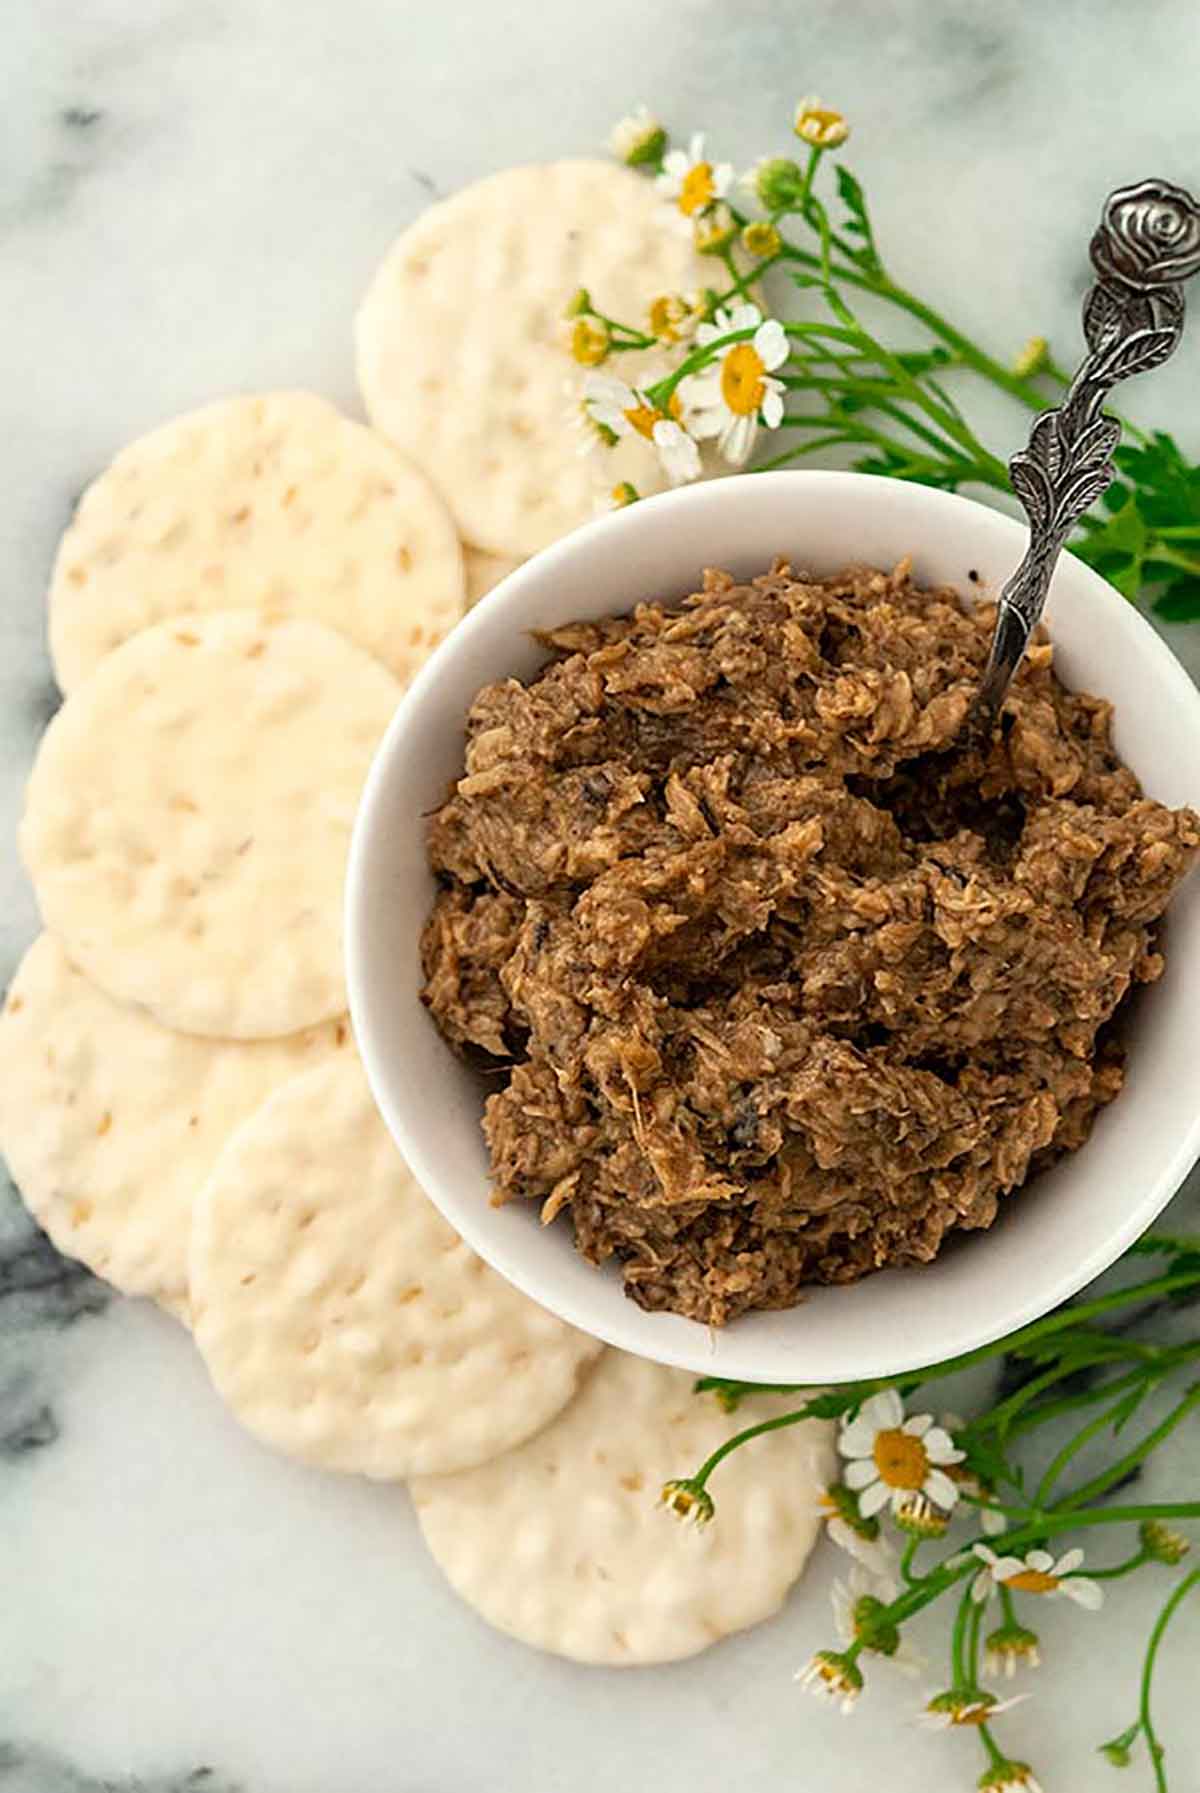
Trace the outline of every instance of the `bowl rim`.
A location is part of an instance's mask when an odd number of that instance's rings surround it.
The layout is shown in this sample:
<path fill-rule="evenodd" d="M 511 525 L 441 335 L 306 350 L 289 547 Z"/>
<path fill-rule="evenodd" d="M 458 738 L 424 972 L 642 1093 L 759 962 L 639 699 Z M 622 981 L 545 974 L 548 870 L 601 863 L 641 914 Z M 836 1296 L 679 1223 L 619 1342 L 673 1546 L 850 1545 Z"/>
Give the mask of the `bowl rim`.
<path fill-rule="evenodd" d="M 801 480 L 815 488 L 854 490 L 858 499 L 911 507 L 927 530 L 939 512 L 971 515 L 1012 532 L 1017 559 L 1025 526 L 1022 519 L 959 493 L 850 471 L 804 468 L 734 474 L 660 493 L 584 524 L 517 566 L 475 605 L 438 646 L 405 691 L 372 760 L 355 815 L 345 884 L 344 943 L 350 1014 L 362 1064 L 375 1101 L 394 1140 L 430 1198 L 473 1249 L 531 1299 L 611 1345 L 703 1375 L 712 1330 L 688 1321 L 696 1348 L 678 1344 L 669 1326 L 651 1351 L 595 1315 L 582 1319 L 574 1303 L 556 1288 L 552 1254 L 502 1249 L 482 1240 L 470 1225 L 470 1210 L 442 1200 L 442 1180 L 421 1137 L 413 1133 L 393 1091 L 374 1032 L 366 912 L 372 854 L 378 832 L 385 824 L 392 765 L 398 747 L 444 674 L 497 612 L 517 600 L 527 583 L 541 580 L 561 563 L 606 547 L 649 512 L 679 511 L 681 521 L 693 507 L 735 502 L 735 493 L 751 483 L 759 491 Z M 1121 1223 L 1059 1273 L 1050 1296 L 1000 1298 L 974 1324 L 960 1321 L 948 1355 L 957 1357 L 1005 1337 L 1055 1309 L 1106 1270 L 1147 1229 L 1176 1192 L 1200 1154 L 1200 1104 L 1163 1167 Z M 1200 741 L 1200 690 L 1151 623 L 1092 568 L 1065 549 L 1064 554 L 1091 589 L 1105 627 L 1114 629 L 1190 714 Z M 901 1374 L 921 1365 L 898 1357 L 881 1339 L 873 1357 L 865 1348 L 844 1380 Z M 736 1322 L 722 1333 L 723 1354 L 734 1361 L 719 1373 L 750 1381 L 764 1379 L 761 1372 L 743 1377 L 737 1361 Z M 678 1325 L 680 1316 L 648 1314 L 629 1302 L 631 1325 L 661 1318 Z"/>

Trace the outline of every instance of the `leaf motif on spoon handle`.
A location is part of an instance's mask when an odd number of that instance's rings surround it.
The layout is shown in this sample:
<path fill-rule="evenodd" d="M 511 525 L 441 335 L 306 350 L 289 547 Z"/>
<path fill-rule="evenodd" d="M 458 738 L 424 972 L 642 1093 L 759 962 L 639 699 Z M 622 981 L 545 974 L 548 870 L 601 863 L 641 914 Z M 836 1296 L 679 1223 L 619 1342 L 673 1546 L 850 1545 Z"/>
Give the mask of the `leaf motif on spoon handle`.
<path fill-rule="evenodd" d="M 975 703 L 975 721 L 992 725 L 1043 610 L 1055 562 L 1070 531 L 1115 477 L 1111 456 L 1120 439 L 1120 425 L 1100 409 L 1114 384 L 1165 363 L 1181 338 L 1185 311 L 1182 283 L 1200 270 L 1200 207 L 1187 191 L 1164 181 L 1149 180 L 1111 193 L 1089 250 L 1097 278 L 1083 305 L 1083 328 L 1089 350 L 1059 406 L 1036 416 L 1027 445 L 1008 463 L 1011 484 L 1029 519 L 1030 539 L 1024 558 L 1001 592 L 989 659 Z"/>

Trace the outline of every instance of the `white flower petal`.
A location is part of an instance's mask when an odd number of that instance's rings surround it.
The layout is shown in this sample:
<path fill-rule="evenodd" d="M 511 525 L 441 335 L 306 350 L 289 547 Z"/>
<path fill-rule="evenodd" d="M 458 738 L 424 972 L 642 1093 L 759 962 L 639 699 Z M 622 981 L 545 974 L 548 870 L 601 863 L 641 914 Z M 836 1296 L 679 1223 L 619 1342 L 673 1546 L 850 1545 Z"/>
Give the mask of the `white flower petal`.
<path fill-rule="evenodd" d="M 762 321 L 762 314 L 758 306 L 749 302 L 740 302 L 728 312 L 729 322 L 728 328 L 733 331 L 756 330 Z"/>
<path fill-rule="evenodd" d="M 705 136 L 703 132 L 697 132 L 692 135 L 686 160 L 692 165 L 704 160 L 704 148 Z"/>
<path fill-rule="evenodd" d="M 861 1413 L 855 1420 L 843 1423 L 837 1440 L 839 1452 L 844 1456 L 851 1457 L 869 1456 L 872 1452 L 879 1428 Z"/>
<path fill-rule="evenodd" d="M 941 1427 L 933 1426 L 926 1434 L 924 1440 L 925 1448 L 931 1462 L 942 1465 L 954 1464 L 964 1460 L 966 1452 L 955 1447 L 951 1438 Z"/>
<path fill-rule="evenodd" d="M 1000 1536 L 1007 1530 L 1007 1521 L 1004 1515 L 996 1508 L 992 1506 L 983 1506 L 978 1512 L 980 1526 L 986 1535 L 993 1536 Z"/>
<path fill-rule="evenodd" d="M 1024 1559 L 1024 1566 L 1040 1573 L 1055 1573 L 1055 1565 L 1053 1556 L 1044 1549 L 1036 1549 L 1028 1552 Z"/>
<path fill-rule="evenodd" d="M 977 1542 L 972 1548 L 974 1555 L 994 1570 L 999 1560 L 993 1550 L 988 1546 Z"/>
<path fill-rule="evenodd" d="M 922 1492 L 944 1510 L 948 1512 L 954 1507 L 958 1499 L 958 1489 L 955 1483 L 939 1469 L 933 1467 L 928 1471 L 923 1485 Z"/>
<path fill-rule="evenodd" d="M 787 336 L 782 324 L 777 319 L 768 319 L 755 331 L 754 346 L 767 371 L 772 371 L 788 359 L 789 351 Z"/>
<path fill-rule="evenodd" d="M 757 430 L 757 418 L 752 415 L 732 415 L 718 439 L 720 450 L 728 464 L 735 466 L 744 466 L 752 450 Z"/>
<path fill-rule="evenodd" d="M 692 405 L 701 408 L 722 404 L 721 383 L 721 373 L 719 367 L 687 376 L 681 381 L 678 388 L 681 403 L 686 407 Z"/>
<path fill-rule="evenodd" d="M 905 1419 L 900 1429 L 907 1435 L 921 1438 L 933 1425 L 932 1415 L 926 1414 L 911 1416 Z"/>
<path fill-rule="evenodd" d="M 897 1429 L 901 1426 L 904 1416 L 903 1403 L 898 1393 L 893 1389 L 886 1389 L 875 1394 L 866 1401 L 860 1411 L 860 1417 L 881 1430 Z"/>
<path fill-rule="evenodd" d="M 725 426 L 726 419 L 723 410 L 712 409 L 694 412 L 688 416 L 689 431 L 697 441 L 708 441 L 719 437 Z"/>
<path fill-rule="evenodd" d="M 986 1570 L 976 1576 L 971 1586 L 971 1599 L 978 1604 L 983 1604 L 989 1599 L 995 1585 L 991 1572 Z"/>
<path fill-rule="evenodd" d="M 1061 1590 L 1063 1595 L 1086 1610 L 1093 1611 L 1097 1610 L 1103 1605 L 1104 1595 L 1102 1587 L 1089 1577 L 1073 1575 L 1062 1581 Z"/>
<path fill-rule="evenodd" d="M 864 1518 L 870 1518 L 885 1507 L 889 1498 L 889 1491 L 887 1485 L 881 1481 L 876 1481 L 863 1490 L 859 1497 L 859 1511 Z"/>
<path fill-rule="evenodd" d="M 1085 1554 L 1082 1548 L 1076 1547 L 1063 1554 L 1053 1566 L 1053 1572 L 1060 1577 L 1069 1574 L 1078 1568 L 1083 1563 Z"/>
<path fill-rule="evenodd" d="M 883 1589 L 895 1589 L 893 1574 L 897 1557 L 883 1534 L 873 1539 L 864 1538 L 838 1514 L 827 1521 L 827 1534 L 831 1542 L 849 1555 L 867 1571 L 880 1590 L 880 1598 L 894 1598 L 893 1592 L 883 1593 Z"/>
<path fill-rule="evenodd" d="M 994 1578 L 998 1581 L 1006 1581 L 1013 1576 L 1021 1573 L 1026 1567 L 1026 1563 L 1019 1558 L 1011 1556 L 993 1557 L 992 1571 Z"/>
<path fill-rule="evenodd" d="M 712 178 L 714 193 L 717 198 L 723 198 L 728 192 L 734 180 L 734 170 L 732 164 L 726 162 L 715 165 L 713 169 Z"/>
<path fill-rule="evenodd" d="M 672 487 L 688 483 L 700 477 L 701 465 L 699 450 L 694 440 L 676 421 L 660 420 L 653 427 L 652 438 L 659 455 L 660 462 Z"/>
<path fill-rule="evenodd" d="M 878 1470 L 873 1458 L 856 1458 L 847 1464 L 844 1476 L 845 1484 L 854 1491 L 860 1490 L 878 1479 Z"/>
<path fill-rule="evenodd" d="M 784 413 L 784 403 L 782 391 L 775 382 L 769 382 L 760 410 L 762 421 L 767 428 L 774 429 L 779 427 Z"/>

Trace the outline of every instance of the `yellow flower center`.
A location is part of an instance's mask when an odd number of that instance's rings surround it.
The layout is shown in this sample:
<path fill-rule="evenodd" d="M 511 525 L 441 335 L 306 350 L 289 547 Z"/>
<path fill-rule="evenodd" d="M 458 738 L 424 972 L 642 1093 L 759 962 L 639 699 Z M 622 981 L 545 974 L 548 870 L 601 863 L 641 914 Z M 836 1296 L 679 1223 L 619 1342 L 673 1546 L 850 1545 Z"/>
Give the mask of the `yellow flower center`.
<path fill-rule="evenodd" d="M 921 1440 L 897 1428 L 878 1432 L 873 1447 L 873 1455 L 881 1480 L 890 1487 L 917 1490 L 923 1486 L 929 1469 L 928 1455 Z"/>
<path fill-rule="evenodd" d="M 610 342 L 607 326 L 596 320 L 586 317 L 579 317 L 574 323 L 571 333 L 571 354 L 578 364 L 591 367 L 599 365 L 607 358 Z"/>
<path fill-rule="evenodd" d="M 678 392 L 673 392 L 668 402 L 667 414 L 658 408 L 645 404 L 639 404 L 626 409 L 623 414 L 633 429 L 647 440 L 652 440 L 655 426 L 660 422 L 666 420 L 667 415 L 677 421 L 682 413 Z"/>
<path fill-rule="evenodd" d="M 980 1726 L 986 1721 L 989 1715 L 990 1706 L 982 1702 L 974 1704 L 962 1706 L 956 1709 L 953 1715 L 953 1721 L 955 1725 L 967 1726 L 971 1725 Z"/>
<path fill-rule="evenodd" d="M 634 430 L 648 440 L 652 439 L 654 426 L 665 417 L 663 412 L 654 407 L 643 404 L 624 410 L 624 416 Z"/>
<path fill-rule="evenodd" d="M 706 207 L 715 198 L 715 188 L 712 165 L 705 160 L 694 164 L 683 179 L 678 200 L 679 209 L 686 216 L 691 217 Z"/>
<path fill-rule="evenodd" d="M 1058 1577 L 1046 1571 L 1025 1568 L 1017 1573 L 1004 1578 L 1004 1585 L 1014 1590 L 1028 1593 L 1045 1594 L 1055 1591 L 1061 1585 Z"/>
<path fill-rule="evenodd" d="M 738 415 L 753 415 L 758 411 L 765 395 L 765 365 L 751 342 L 735 344 L 725 357 L 722 367 L 721 382 L 722 397 L 729 410 Z M 888 1433 L 880 1436 L 900 1436 Z"/>
<path fill-rule="evenodd" d="M 651 333 L 662 340 L 671 343 L 679 341 L 681 334 L 679 327 L 688 317 L 688 308 L 684 300 L 676 294 L 660 295 L 652 301 L 649 308 L 649 322 Z"/>
<path fill-rule="evenodd" d="M 810 107 L 803 112 L 796 123 L 797 134 L 810 143 L 823 146 L 840 141 L 845 128 L 845 116 L 835 109 L 822 107 Z"/>

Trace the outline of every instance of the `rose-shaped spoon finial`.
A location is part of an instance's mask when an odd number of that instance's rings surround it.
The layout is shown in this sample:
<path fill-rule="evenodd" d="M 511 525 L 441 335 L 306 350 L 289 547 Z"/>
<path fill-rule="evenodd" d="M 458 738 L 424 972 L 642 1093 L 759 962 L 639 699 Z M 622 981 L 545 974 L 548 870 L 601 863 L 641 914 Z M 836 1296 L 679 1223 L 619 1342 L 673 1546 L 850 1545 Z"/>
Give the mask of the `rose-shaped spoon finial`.
<path fill-rule="evenodd" d="M 1120 437 L 1120 424 L 1100 411 L 1109 390 L 1119 381 L 1161 365 L 1179 344 L 1184 318 L 1182 283 L 1200 270 L 1200 207 L 1188 192 L 1166 181 L 1148 180 L 1110 193 L 1089 250 L 1097 278 L 1084 303 L 1083 322 L 1089 353 L 1075 375 L 1060 406 L 1037 415 L 1027 445 L 1008 464 L 1011 484 L 1030 521 L 1027 553 L 1001 592 L 990 654 L 973 710 L 976 725 L 992 726 L 1043 609 L 1056 560 L 1069 532 L 1115 477 L 1111 457 Z"/>

